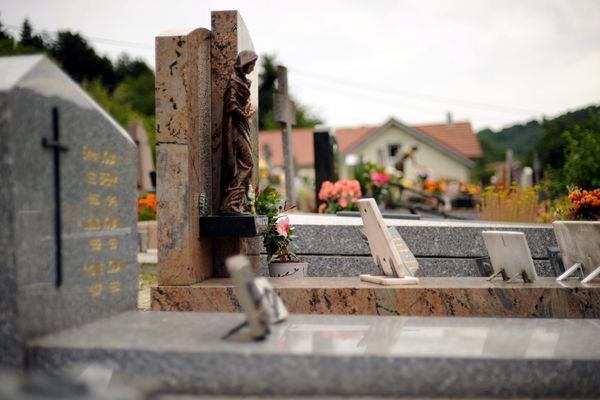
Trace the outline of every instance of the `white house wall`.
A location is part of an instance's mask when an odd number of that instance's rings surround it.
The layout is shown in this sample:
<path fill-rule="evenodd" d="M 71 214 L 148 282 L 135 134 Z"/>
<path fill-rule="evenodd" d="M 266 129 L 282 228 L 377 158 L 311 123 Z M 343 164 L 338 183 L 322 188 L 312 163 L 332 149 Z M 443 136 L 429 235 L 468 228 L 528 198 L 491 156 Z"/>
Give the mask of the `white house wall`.
<path fill-rule="evenodd" d="M 382 151 L 385 159 L 387 159 L 388 149 L 388 145 L 399 144 L 403 145 L 398 152 L 403 152 L 409 150 L 413 145 L 417 145 L 418 149 L 414 156 L 415 162 L 408 160 L 405 164 L 405 168 L 406 178 L 413 180 L 417 179 L 417 174 L 422 167 L 428 168 L 431 173 L 430 178 L 437 180 L 443 178 L 452 178 L 464 181 L 468 181 L 470 176 L 470 168 L 427 143 L 419 140 L 395 126 L 390 126 L 386 131 L 380 134 L 371 141 L 367 142 L 351 153 L 353 153 L 363 157 L 363 161 L 371 161 L 380 164 L 382 160 L 378 160 L 378 148 Z"/>

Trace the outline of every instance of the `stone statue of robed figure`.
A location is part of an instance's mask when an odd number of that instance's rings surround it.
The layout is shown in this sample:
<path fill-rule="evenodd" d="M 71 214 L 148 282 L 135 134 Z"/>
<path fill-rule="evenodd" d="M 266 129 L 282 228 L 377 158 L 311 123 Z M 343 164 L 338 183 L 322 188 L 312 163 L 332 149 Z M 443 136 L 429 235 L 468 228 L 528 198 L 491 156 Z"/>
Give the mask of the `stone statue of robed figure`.
<path fill-rule="evenodd" d="M 249 50 L 244 50 L 238 54 L 233 73 L 230 78 L 224 96 L 222 135 L 222 175 L 221 185 L 223 189 L 219 215 L 234 215 L 249 214 L 246 196 L 252 176 L 254 166 L 250 140 L 250 120 L 256 112 L 250 101 L 250 91 L 251 81 L 245 77 L 253 71 L 258 58 L 257 54 Z"/>

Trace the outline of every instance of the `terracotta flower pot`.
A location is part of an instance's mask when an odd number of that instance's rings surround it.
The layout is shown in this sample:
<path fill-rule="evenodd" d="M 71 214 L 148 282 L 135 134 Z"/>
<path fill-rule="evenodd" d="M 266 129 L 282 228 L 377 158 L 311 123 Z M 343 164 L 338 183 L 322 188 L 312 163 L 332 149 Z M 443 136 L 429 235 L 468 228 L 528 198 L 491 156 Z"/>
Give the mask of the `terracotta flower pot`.
<path fill-rule="evenodd" d="M 307 276 L 308 262 L 270 262 L 268 265 L 270 277 L 275 277 L 293 279 L 301 279 Z"/>

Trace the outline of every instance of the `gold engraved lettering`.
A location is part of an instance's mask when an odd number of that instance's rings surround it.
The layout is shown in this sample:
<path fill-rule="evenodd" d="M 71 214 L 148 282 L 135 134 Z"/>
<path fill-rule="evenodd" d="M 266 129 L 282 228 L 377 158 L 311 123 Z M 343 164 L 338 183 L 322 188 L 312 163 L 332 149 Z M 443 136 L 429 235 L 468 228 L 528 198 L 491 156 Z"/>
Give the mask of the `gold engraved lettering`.
<path fill-rule="evenodd" d="M 85 264 L 83 265 L 83 269 L 87 277 L 103 276 L 104 275 L 104 271 L 103 264 L 101 263 L 97 263 L 93 264 Z"/>
<path fill-rule="evenodd" d="M 84 230 L 89 231 L 101 230 L 102 226 L 100 218 L 96 217 L 89 217 L 91 218 L 86 218 L 84 221 Z"/>
<path fill-rule="evenodd" d="M 99 182 L 101 186 L 108 187 L 113 187 L 117 185 L 118 183 L 118 176 L 116 175 L 105 172 L 101 172 L 99 175 Z"/>
<path fill-rule="evenodd" d="M 111 230 L 120 228 L 122 225 L 120 218 L 110 217 L 105 217 L 103 226 L 104 230 Z"/>
<path fill-rule="evenodd" d="M 115 293 L 120 292 L 121 288 L 121 282 L 119 281 L 113 281 L 108 284 L 108 289 L 110 293 Z"/>
<path fill-rule="evenodd" d="M 114 208 L 118 207 L 118 200 L 117 196 L 113 195 L 107 195 L 105 201 L 106 199 L 106 204 L 110 207 Z"/>
<path fill-rule="evenodd" d="M 88 193 L 87 198 L 88 205 L 93 206 L 100 206 L 101 204 L 101 199 L 100 194 L 96 193 Z"/>
<path fill-rule="evenodd" d="M 125 267 L 125 264 L 123 260 L 109 260 L 108 263 L 108 267 L 107 272 L 108 274 L 112 274 L 116 273 L 123 272 Z"/>
<path fill-rule="evenodd" d="M 104 151 L 103 155 L 102 164 L 114 166 L 119 164 L 119 156 L 113 153 L 106 151 Z"/>
<path fill-rule="evenodd" d="M 108 241 L 108 245 L 110 250 L 112 251 L 116 251 L 119 243 L 117 238 L 110 238 Z"/>
<path fill-rule="evenodd" d="M 99 284 L 94 284 L 89 286 L 89 290 L 91 297 L 98 297 L 101 295 L 103 287 L 102 288 L 102 284 L 98 283 Z"/>
<path fill-rule="evenodd" d="M 86 175 L 86 181 L 88 185 L 94 186 L 98 184 L 97 175 L 97 173 L 95 172 L 86 172 L 85 177 Z"/>
<path fill-rule="evenodd" d="M 89 243 L 89 247 L 90 251 L 97 252 L 101 251 L 102 249 L 102 243 L 101 239 L 97 238 L 93 238 L 95 239 L 90 239 Z"/>
<path fill-rule="evenodd" d="M 82 152 L 82 156 L 83 160 L 93 162 L 97 162 L 99 158 L 99 156 L 98 152 L 86 146 L 83 146 Z"/>

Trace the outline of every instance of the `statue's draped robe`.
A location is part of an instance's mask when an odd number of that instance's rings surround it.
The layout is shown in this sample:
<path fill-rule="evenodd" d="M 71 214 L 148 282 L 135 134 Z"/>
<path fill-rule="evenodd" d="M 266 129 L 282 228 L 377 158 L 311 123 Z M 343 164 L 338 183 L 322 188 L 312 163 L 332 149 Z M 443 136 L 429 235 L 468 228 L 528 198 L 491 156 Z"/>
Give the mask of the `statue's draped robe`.
<path fill-rule="evenodd" d="M 246 212 L 246 194 L 252 177 L 253 165 L 253 160 L 250 142 L 250 126 L 247 115 L 250 104 L 250 88 L 251 82 L 245 78 L 243 70 L 246 63 L 242 64 L 238 58 L 235 69 L 230 79 L 224 95 L 222 150 L 222 163 L 223 167 L 221 187 L 226 188 L 223 193 L 220 210 L 220 214 L 240 214 Z"/>

